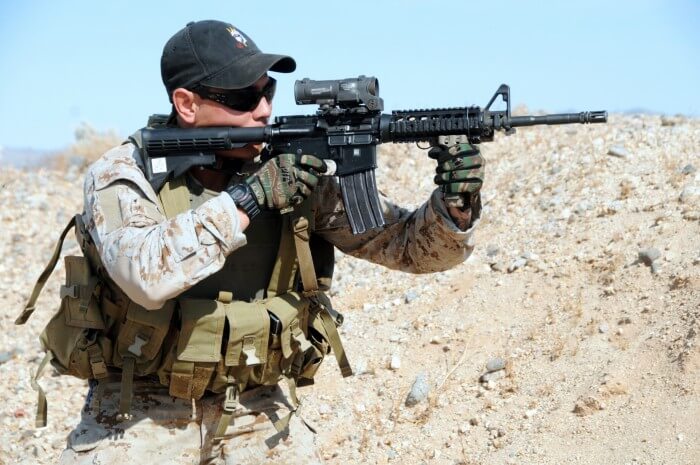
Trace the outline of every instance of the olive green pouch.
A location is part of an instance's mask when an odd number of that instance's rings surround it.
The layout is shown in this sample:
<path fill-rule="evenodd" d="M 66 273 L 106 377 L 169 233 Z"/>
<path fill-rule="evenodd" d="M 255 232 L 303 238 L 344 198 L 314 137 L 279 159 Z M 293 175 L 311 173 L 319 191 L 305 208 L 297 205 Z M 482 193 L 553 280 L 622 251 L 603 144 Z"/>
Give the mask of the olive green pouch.
<path fill-rule="evenodd" d="M 60 292 L 62 311 L 64 315 L 66 325 L 73 327 L 100 329 L 104 330 L 105 326 L 96 296 L 96 290 L 99 280 L 91 271 L 90 266 L 86 258 L 81 256 L 65 256 L 66 284 L 61 286 Z"/>
<path fill-rule="evenodd" d="M 230 332 L 225 358 L 225 365 L 233 367 L 258 365 L 266 363 L 268 353 L 268 346 L 270 326 L 270 319 L 264 304 L 260 302 L 247 302 L 235 301 L 226 304 L 226 317 L 228 321 Z"/>

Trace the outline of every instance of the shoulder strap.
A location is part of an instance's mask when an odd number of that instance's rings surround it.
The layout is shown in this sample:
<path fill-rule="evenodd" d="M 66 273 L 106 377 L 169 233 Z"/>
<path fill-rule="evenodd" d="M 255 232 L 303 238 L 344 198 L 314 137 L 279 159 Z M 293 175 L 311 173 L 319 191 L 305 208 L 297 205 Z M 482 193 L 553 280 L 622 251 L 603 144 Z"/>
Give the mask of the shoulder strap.
<path fill-rule="evenodd" d="M 35 304 L 44 286 L 55 267 L 59 258 L 63 243 L 67 234 L 76 224 L 76 218 L 74 215 L 65 227 L 59 238 L 54 249 L 54 252 L 48 264 L 36 282 L 31 294 L 22 312 L 15 321 L 15 325 L 22 325 L 27 321 L 35 310 Z"/>
<path fill-rule="evenodd" d="M 309 200 L 292 212 L 283 215 L 279 249 L 267 291 L 268 297 L 273 297 L 287 292 L 293 289 L 297 270 L 300 272 L 305 291 L 308 284 L 310 290 L 317 290 L 318 286 L 309 244 L 310 232 L 314 229 L 311 221 L 313 217 Z"/>
<path fill-rule="evenodd" d="M 189 192 L 186 181 L 185 175 L 167 181 L 163 186 L 158 195 L 167 218 L 172 218 L 181 213 L 190 209 L 190 201 Z"/>

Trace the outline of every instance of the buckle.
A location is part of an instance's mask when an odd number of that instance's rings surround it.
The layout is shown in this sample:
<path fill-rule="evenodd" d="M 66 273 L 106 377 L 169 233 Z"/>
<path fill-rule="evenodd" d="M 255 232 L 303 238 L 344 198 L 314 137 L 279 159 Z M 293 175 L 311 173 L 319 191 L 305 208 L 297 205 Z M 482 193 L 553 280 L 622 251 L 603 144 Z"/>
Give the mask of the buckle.
<path fill-rule="evenodd" d="M 230 413 L 234 412 L 238 404 L 237 399 L 238 392 L 236 387 L 230 385 L 226 388 L 225 399 L 223 405 L 223 410 Z"/>
<path fill-rule="evenodd" d="M 77 298 L 79 294 L 78 293 L 78 286 L 76 285 L 69 286 L 63 285 L 61 285 L 60 290 L 60 298 L 62 299 L 66 297 Z"/>

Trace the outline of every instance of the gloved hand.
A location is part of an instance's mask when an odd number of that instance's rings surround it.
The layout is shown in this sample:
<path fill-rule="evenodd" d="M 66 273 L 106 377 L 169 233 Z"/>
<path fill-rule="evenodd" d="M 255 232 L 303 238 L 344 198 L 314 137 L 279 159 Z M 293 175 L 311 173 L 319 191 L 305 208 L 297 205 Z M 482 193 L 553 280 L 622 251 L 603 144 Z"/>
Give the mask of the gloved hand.
<path fill-rule="evenodd" d="M 443 146 L 435 146 L 430 149 L 429 156 L 438 162 L 434 181 L 448 197 L 455 197 L 454 194 L 470 194 L 461 196 L 466 199 L 478 193 L 482 187 L 484 175 L 484 159 L 477 148 L 467 143 L 452 145 L 448 148 Z"/>
<path fill-rule="evenodd" d="M 251 187 L 260 208 L 274 209 L 281 210 L 302 203 L 311 193 L 318 183 L 318 174 L 326 172 L 327 168 L 324 161 L 314 156 L 310 155 L 280 154 L 264 163 L 260 169 L 253 175 L 246 179 L 246 183 Z"/>
<path fill-rule="evenodd" d="M 480 217 L 481 207 L 480 191 L 483 183 L 485 161 L 476 147 L 466 143 L 449 146 L 437 145 L 430 149 L 429 156 L 438 162 L 434 181 L 445 195 L 444 199 L 450 215 L 461 230 L 465 230 L 471 226 L 475 220 Z"/>

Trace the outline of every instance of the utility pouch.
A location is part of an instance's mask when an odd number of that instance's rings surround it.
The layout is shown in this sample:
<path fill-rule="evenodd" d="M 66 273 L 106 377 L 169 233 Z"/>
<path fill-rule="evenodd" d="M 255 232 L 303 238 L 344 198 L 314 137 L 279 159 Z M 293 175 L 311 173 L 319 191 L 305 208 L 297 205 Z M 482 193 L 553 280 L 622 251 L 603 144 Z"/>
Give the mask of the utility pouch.
<path fill-rule="evenodd" d="M 181 326 L 171 370 L 169 389 L 172 396 L 183 398 L 189 398 L 200 399 L 204 393 L 221 358 L 221 347 L 224 333 L 226 313 L 224 301 L 231 301 L 223 294 L 219 300 L 180 298 L 178 302 L 181 322 Z"/>
<path fill-rule="evenodd" d="M 68 255 L 65 259 L 66 275 L 66 284 L 61 287 L 61 303 L 58 311 L 49 322 L 40 336 L 41 344 L 46 351 L 51 353 L 51 363 L 59 373 L 71 375 L 82 379 L 103 378 L 108 374 L 107 365 L 112 356 L 112 343 L 104 334 L 105 325 L 98 304 L 98 278 L 92 274 L 88 261 L 83 257 Z"/>
<path fill-rule="evenodd" d="M 64 311 L 66 325 L 76 327 L 98 329 L 105 330 L 105 324 L 101 314 L 96 296 L 96 289 L 99 281 L 98 277 L 92 274 L 87 258 L 78 256 L 65 256 L 66 285 L 62 285 L 60 289 L 61 305 L 66 307 Z"/>
<path fill-rule="evenodd" d="M 270 333 L 270 319 L 263 302 L 249 302 L 235 301 L 226 304 L 226 317 L 228 321 L 230 332 L 225 358 L 225 365 L 231 367 L 252 366 L 265 364 L 268 357 L 268 345 Z"/>
<path fill-rule="evenodd" d="M 154 373 L 161 362 L 160 358 L 163 342 L 170 329 L 172 317 L 175 305 L 175 301 L 167 301 L 162 308 L 155 310 L 147 310 L 129 299 L 124 322 L 118 330 L 117 343 L 117 350 L 114 356 L 114 363 L 118 368 L 124 365 L 124 359 L 129 358 L 134 360 L 134 375 L 146 375 Z"/>
<path fill-rule="evenodd" d="M 179 300 L 181 319 L 181 328 L 177 346 L 177 359 L 182 361 L 195 362 L 218 362 L 221 357 L 221 348 L 224 330 L 226 313 L 225 308 L 225 303 L 212 300 L 183 298 Z"/>
<path fill-rule="evenodd" d="M 310 303 L 309 299 L 295 292 L 290 292 L 264 301 L 266 309 L 280 321 L 282 328 L 280 336 L 280 347 L 284 358 L 289 359 L 293 354 L 297 348 L 305 352 L 311 345 L 307 337 L 308 311 Z"/>

